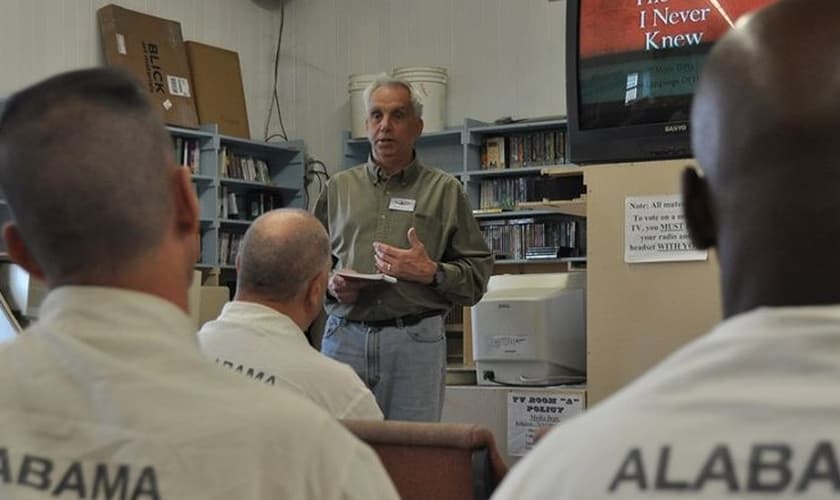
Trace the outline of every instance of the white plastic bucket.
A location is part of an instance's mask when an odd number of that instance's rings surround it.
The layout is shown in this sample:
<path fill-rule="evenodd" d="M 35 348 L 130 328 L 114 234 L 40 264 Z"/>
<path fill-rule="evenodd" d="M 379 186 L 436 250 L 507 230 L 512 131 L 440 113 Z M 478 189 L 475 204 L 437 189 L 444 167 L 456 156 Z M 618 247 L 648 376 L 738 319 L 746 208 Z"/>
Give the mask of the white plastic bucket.
<path fill-rule="evenodd" d="M 365 122 L 367 114 L 366 106 L 363 95 L 364 91 L 379 75 L 378 73 L 372 73 L 368 74 L 354 74 L 349 76 L 348 87 L 351 117 L 351 136 L 355 138 L 367 137 Z"/>
<path fill-rule="evenodd" d="M 419 95 L 423 106 L 424 133 L 429 132 L 437 132 L 443 130 L 446 124 L 446 102 L 448 78 L 446 68 L 429 66 L 395 67 L 391 76 L 410 82 Z"/>

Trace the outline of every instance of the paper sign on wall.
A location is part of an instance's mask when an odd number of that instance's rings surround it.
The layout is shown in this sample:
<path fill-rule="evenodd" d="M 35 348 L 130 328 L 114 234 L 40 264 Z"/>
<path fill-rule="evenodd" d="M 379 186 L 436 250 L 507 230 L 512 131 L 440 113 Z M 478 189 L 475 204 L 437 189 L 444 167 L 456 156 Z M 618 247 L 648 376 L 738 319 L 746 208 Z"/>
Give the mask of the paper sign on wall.
<path fill-rule="evenodd" d="M 522 456 L 534 446 L 537 432 L 540 428 L 549 427 L 584 412 L 584 398 L 582 394 L 571 392 L 538 392 L 534 391 L 522 392 L 510 391 L 508 395 L 507 416 L 507 445 L 508 453 L 513 456 Z"/>
<path fill-rule="evenodd" d="M 625 262 L 632 263 L 707 260 L 708 251 L 696 249 L 692 244 L 686 228 L 681 195 L 659 195 L 661 196 L 629 197 L 625 198 Z"/>

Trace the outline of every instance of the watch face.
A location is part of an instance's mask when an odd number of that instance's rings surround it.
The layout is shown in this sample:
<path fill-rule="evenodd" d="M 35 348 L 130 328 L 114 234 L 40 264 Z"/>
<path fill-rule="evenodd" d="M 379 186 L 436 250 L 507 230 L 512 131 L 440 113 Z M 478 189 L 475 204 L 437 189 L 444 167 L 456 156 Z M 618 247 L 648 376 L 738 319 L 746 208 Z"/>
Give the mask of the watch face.
<path fill-rule="evenodd" d="M 442 269 L 438 269 L 435 273 L 434 278 L 434 284 L 436 285 L 440 285 L 443 281 L 445 274 Z"/>

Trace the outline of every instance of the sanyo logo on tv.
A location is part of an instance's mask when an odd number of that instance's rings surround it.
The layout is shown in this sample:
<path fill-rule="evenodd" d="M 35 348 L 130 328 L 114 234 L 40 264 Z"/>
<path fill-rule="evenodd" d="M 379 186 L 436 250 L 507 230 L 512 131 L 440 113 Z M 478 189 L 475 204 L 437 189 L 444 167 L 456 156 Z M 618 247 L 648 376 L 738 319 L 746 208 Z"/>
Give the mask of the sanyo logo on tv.
<path fill-rule="evenodd" d="M 688 124 L 684 123 L 682 124 L 678 124 L 664 125 L 664 133 L 669 133 L 688 132 Z"/>

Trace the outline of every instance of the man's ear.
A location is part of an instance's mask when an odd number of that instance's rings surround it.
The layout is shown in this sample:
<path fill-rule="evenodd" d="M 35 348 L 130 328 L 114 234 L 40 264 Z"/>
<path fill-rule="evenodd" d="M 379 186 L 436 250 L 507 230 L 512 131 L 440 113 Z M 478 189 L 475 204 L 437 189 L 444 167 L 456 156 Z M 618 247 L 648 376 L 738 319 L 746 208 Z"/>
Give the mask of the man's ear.
<path fill-rule="evenodd" d="M 18 228 L 14 222 L 7 222 L 3 227 L 3 237 L 5 241 L 8 253 L 12 261 L 23 268 L 32 276 L 42 281 L 47 281 L 44 272 L 40 265 L 38 264 L 25 244 Z"/>
<path fill-rule="evenodd" d="M 179 166 L 175 170 L 173 187 L 174 195 L 175 220 L 178 233 L 194 239 L 199 230 L 199 211 L 198 200 L 193 186 L 189 169 Z"/>
<path fill-rule="evenodd" d="M 698 249 L 705 250 L 715 246 L 717 242 L 717 224 L 711 208 L 711 201 L 707 181 L 700 176 L 694 167 L 688 166 L 683 170 L 681 181 L 682 186 L 683 206 L 688 232 L 692 242 Z"/>
<path fill-rule="evenodd" d="M 309 281 L 306 291 L 306 297 L 307 305 L 310 305 L 319 311 L 322 308 L 328 283 L 329 271 L 321 271 Z"/>

